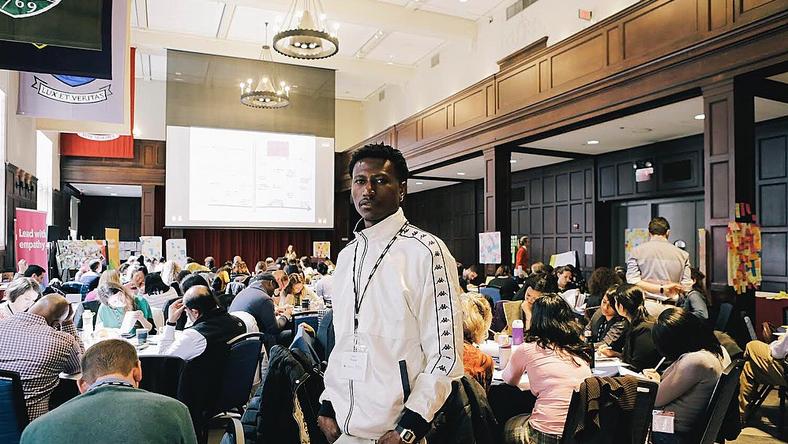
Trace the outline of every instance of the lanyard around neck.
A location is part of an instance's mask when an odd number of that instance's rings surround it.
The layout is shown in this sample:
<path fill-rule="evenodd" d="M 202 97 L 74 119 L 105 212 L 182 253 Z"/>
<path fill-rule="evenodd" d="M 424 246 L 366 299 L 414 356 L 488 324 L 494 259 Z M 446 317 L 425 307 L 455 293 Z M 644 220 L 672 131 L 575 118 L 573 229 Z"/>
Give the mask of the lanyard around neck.
<path fill-rule="evenodd" d="M 359 294 L 359 283 L 357 280 L 357 274 L 356 269 L 357 261 L 358 243 L 354 249 L 353 272 L 354 304 L 354 333 L 358 328 L 360 309 L 370 283 L 378 268 L 383 259 L 401 233 L 405 230 L 409 223 L 405 222 L 384 248 L 375 263 L 371 271 L 361 294 Z M 363 262 L 361 266 L 363 269 Z"/>

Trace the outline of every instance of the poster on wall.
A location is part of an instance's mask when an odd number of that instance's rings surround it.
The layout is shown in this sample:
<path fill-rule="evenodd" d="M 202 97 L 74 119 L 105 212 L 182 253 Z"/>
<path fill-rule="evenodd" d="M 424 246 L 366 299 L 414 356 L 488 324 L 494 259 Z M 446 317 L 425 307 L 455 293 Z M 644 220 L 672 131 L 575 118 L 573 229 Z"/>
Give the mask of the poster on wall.
<path fill-rule="evenodd" d="M 559 267 L 569 265 L 576 267 L 578 267 L 577 252 L 573 250 L 571 251 L 557 254 L 551 256 L 550 263 L 550 267 Z"/>
<path fill-rule="evenodd" d="M 37 265 L 42 266 L 45 270 L 48 268 L 47 241 L 47 212 L 16 208 L 14 230 L 15 253 L 17 261 L 25 260 L 28 265 Z M 45 272 L 45 282 L 48 282 L 48 277 Z"/>
<path fill-rule="evenodd" d="M 97 259 L 106 264 L 105 240 L 57 240 L 57 251 L 56 260 L 61 271 L 67 269 L 79 269 L 85 261 L 92 259 Z"/>
<path fill-rule="evenodd" d="M 140 236 L 140 253 L 146 258 L 154 258 L 158 259 L 162 257 L 162 236 Z"/>
<path fill-rule="evenodd" d="M 634 249 L 641 244 L 647 242 L 649 239 L 649 234 L 647 229 L 637 228 L 633 229 L 625 229 L 625 257 L 628 259 Z"/>
<path fill-rule="evenodd" d="M 483 264 L 497 264 L 501 263 L 502 252 L 501 251 L 501 232 L 488 232 L 486 233 L 479 233 L 479 262 Z"/>
<path fill-rule="evenodd" d="M 726 237 L 728 249 L 727 261 L 728 267 L 728 285 L 732 286 L 738 295 L 744 293 L 750 288 L 755 289 L 759 288 L 762 280 L 762 272 L 761 253 L 762 247 L 760 227 L 755 223 L 729 222 Z"/>
<path fill-rule="evenodd" d="M 166 259 L 169 261 L 173 261 L 177 263 L 182 267 L 185 267 L 186 263 L 187 254 L 186 245 L 186 239 L 169 239 L 165 242 L 166 250 Z"/>
<path fill-rule="evenodd" d="M 330 252 L 331 250 L 329 241 L 314 241 L 313 244 L 313 257 L 324 258 L 330 258 Z"/>
<path fill-rule="evenodd" d="M 107 269 L 118 269 L 120 264 L 120 252 L 119 229 L 115 228 L 105 228 L 105 237 L 107 244 Z"/>

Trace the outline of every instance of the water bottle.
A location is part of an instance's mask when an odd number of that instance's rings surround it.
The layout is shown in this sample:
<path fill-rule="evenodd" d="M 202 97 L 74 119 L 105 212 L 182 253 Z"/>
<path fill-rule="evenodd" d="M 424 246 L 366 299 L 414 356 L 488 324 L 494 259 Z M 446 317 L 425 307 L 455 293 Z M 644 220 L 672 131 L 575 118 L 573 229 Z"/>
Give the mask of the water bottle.
<path fill-rule="evenodd" d="M 94 317 L 94 313 L 90 310 L 85 310 L 82 315 L 82 320 L 83 334 L 86 336 L 92 336 L 94 329 L 94 325 L 93 321 Z"/>
<path fill-rule="evenodd" d="M 512 326 L 512 345 L 514 346 L 522 344 L 524 339 L 524 326 L 523 321 L 518 319 L 513 321 Z"/>
<path fill-rule="evenodd" d="M 590 368 L 593 370 L 595 367 L 595 351 L 593 333 L 589 330 L 585 330 L 584 333 L 586 345 L 590 351 Z"/>

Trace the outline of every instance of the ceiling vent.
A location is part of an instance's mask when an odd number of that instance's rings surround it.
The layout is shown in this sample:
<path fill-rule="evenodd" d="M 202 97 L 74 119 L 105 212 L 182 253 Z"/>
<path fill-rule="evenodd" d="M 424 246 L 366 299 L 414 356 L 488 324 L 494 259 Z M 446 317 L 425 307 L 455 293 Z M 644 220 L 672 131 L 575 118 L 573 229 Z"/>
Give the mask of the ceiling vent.
<path fill-rule="evenodd" d="M 379 102 L 384 101 L 386 96 L 385 92 L 385 89 L 381 89 L 378 94 L 378 98 Z"/>
<path fill-rule="evenodd" d="M 538 0 L 518 0 L 506 8 L 506 19 L 508 20 L 515 16 L 537 1 Z"/>
<path fill-rule="evenodd" d="M 430 60 L 430 67 L 433 68 L 440 64 L 440 53 L 437 53 L 433 55 Z"/>

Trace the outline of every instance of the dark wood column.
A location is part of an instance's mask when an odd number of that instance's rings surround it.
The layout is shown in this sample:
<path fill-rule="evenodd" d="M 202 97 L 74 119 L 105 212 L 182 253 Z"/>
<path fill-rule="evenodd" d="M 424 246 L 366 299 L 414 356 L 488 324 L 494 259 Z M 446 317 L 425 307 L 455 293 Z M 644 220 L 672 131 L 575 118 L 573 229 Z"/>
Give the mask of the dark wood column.
<path fill-rule="evenodd" d="M 748 203 L 757 214 L 755 203 L 754 98 L 751 90 L 738 80 L 726 80 L 703 88 L 705 121 L 704 130 L 705 204 L 705 227 L 707 231 L 707 278 L 712 292 L 718 294 L 727 292 L 727 252 L 726 235 L 728 222 L 735 219 L 735 203 Z"/>
<path fill-rule="evenodd" d="M 155 218 L 155 185 L 142 185 L 142 195 L 141 204 L 142 208 L 141 215 L 141 236 L 154 236 Z"/>
<path fill-rule="evenodd" d="M 511 225 L 511 168 L 510 164 L 511 150 L 507 147 L 499 146 L 483 150 L 485 168 L 484 189 L 484 232 L 501 231 L 502 263 L 511 265 L 511 249 L 510 245 Z"/>

